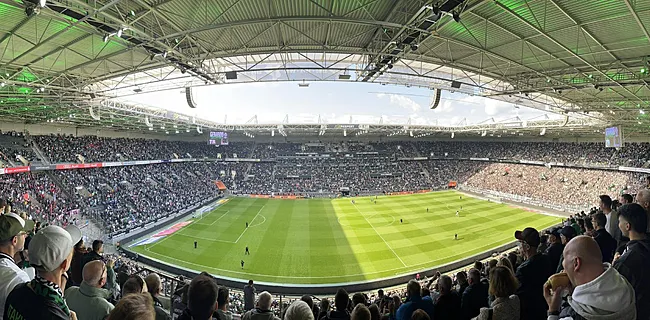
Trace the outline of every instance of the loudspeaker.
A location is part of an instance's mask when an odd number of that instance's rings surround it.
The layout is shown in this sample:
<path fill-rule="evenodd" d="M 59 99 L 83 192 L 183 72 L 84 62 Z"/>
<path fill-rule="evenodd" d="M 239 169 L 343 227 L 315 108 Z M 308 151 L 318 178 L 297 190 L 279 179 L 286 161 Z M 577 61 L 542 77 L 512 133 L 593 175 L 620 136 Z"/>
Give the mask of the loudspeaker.
<path fill-rule="evenodd" d="M 95 99 L 96 98 L 96 94 L 91 92 L 90 94 L 89 92 L 89 95 L 91 99 Z"/>
<path fill-rule="evenodd" d="M 461 83 L 456 81 L 452 81 L 451 86 L 453 88 L 459 89 L 461 87 Z"/>
<path fill-rule="evenodd" d="M 233 80 L 237 79 L 237 72 L 235 71 L 228 71 L 230 72 L 226 72 L 225 75 L 227 80 Z"/>
<path fill-rule="evenodd" d="M 438 107 L 441 97 L 441 88 L 440 90 L 439 88 L 434 91 L 434 96 L 432 96 L 432 100 L 430 105 L 430 109 L 435 109 Z"/>
<path fill-rule="evenodd" d="M 195 108 L 197 107 L 193 99 L 193 97 L 191 91 L 191 87 L 186 87 L 185 90 L 186 96 L 186 100 L 190 108 Z"/>

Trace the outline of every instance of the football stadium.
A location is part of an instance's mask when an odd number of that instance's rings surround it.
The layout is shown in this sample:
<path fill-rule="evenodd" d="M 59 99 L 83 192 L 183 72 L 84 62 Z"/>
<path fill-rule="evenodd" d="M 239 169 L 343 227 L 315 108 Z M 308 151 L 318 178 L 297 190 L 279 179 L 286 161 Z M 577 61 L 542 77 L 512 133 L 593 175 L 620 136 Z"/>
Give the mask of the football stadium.
<path fill-rule="evenodd" d="M 515 320 L 650 319 L 650 237 L 650 0 L 205 0 L 0 0 L 0 320 L 64 319 L 221 320 Z"/>

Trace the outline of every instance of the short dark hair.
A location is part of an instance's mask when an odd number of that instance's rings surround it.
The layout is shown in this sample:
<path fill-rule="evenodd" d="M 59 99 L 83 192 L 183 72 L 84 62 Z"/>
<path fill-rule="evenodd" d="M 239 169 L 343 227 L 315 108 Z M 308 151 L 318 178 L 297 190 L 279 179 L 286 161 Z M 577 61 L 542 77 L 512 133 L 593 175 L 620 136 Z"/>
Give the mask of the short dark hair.
<path fill-rule="evenodd" d="M 352 298 L 353 302 L 353 305 L 361 304 L 365 305 L 366 304 L 366 300 L 364 295 L 361 293 L 355 293 Z"/>
<path fill-rule="evenodd" d="M 607 217 L 602 213 L 597 213 L 593 215 L 592 218 L 596 223 L 597 226 L 601 228 L 605 228 L 607 221 Z"/>
<path fill-rule="evenodd" d="M 145 284 L 144 279 L 140 276 L 136 274 L 129 276 L 129 278 L 125 282 L 122 287 L 122 295 L 124 296 L 129 294 L 138 293 L 142 293 L 143 288 Z"/>
<path fill-rule="evenodd" d="M 626 200 L 626 202 L 631 203 L 635 202 L 634 201 L 632 195 L 628 194 L 625 194 L 621 195 L 622 198 Z"/>
<path fill-rule="evenodd" d="M 346 309 L 348 305 L 349 296 L 347 291 L 343 288 L 339 288 L 335 296 L 335 306 L 337 310 L 341 311 Z"/>
<path fill-rule="evenodd" d="M 639 233 L 645 233 L 648 225 L 647 216 L 645 209 L 641 205 L 634 203 L 626 204 L 621 207 L 618 212 L 619 218 L 623 218 L 626 222 L 630 224 L 632 230 Z"/>
<path fill-rule="evenodd" d="M 253 280 L 249 280 L 248 283 L 249 285 L 253 285 Z"/>
<path fill-rule="evenodd" d="M 301 301 L 303 301 L 308 304 L 309 308 L 313 310 L 313 300 L 311 296 L 309 295 L 304 295 L 301 297 Z"/>
<path fill-rule="evenodd" d="M 483 264 L 482 262 L 477 260 L 474 264 L 474 268 L 480 271 L 483 269 Z"/>
<path fill-rule="evenodd" d="M 193 317 L 199 319 L 209 319 L 215 310 L 215 304 L 218 298 L 218 289 L 215 281 L 210 277 L 203 275 L 197 275 L 191 282 L 188 291 L 188 309 L 190 310 Z"/>
<path fill-rule="evenodd" d="M 104 242 L 101 240 L 94 240 L 92 244 L 92 247 L 93 251 L 97 251 L 102 247 Z"/>
<path fill-rule="evenodd" d="M 606 207 L 611 208 L 612 204 L 612 200 L 610 196 L 606 195 L 600 195 L 599 197 L 601 202 L 606 206 Z"/>
<path fill-rule="evenodd" d="M 218 292 L 217 302 L 219 307 L 221 307 L 227 303 L 229 295 L 229 289 L 225 287 L 219 287 Z"/>

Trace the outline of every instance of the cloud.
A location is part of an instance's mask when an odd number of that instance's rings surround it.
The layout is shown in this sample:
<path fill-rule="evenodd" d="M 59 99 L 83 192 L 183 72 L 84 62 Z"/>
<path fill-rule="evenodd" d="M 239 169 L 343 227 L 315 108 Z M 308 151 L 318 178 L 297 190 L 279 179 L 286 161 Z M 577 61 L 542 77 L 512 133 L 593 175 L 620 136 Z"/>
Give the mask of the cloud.
<path fill-rule="evenodd" d="M 378 93 L 377 96 L 379 98 L 383 98 L 388 97 L 391 105 L 395 105 L 406 110 L 414 112 L 418 112 L 422 107 L 422 106 L 410 98 L 406 97 L 402 95 Z"/>
<path fill-rule="evenodd" d="M 506 102 L 500 101 L 493 99 L 483 99 L 485 107 L 485 113 L 490 116 L 495 116 L 502 115 L 511 111 L 515 110 L 512 104 Z"/>

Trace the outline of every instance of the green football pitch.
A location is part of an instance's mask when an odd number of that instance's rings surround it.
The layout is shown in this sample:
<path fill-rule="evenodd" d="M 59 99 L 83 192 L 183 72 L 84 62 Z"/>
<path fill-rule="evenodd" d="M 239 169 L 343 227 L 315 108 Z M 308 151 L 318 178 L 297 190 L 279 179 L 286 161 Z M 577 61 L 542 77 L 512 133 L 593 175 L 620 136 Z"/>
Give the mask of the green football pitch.
<path fill-rule="evenodd" d="M 153 244 L 134 246 L 131 250 L 158 260 L 197 271 L 206 271 L 216 275 L 241 279 L 287 284 L 315 284 L 356 282 L 415 273 L 474 255 L 513 241 L 513 232 L 529 226 L 543 229 L 561 222 L 560 218 L 536 213 L 519 208 L 470 197 L 454 191 L 444 191 L 424 194 L 397 196 L 379 196 L 374 204 L 374 197 L 354 198 L 354 205 L 351 198 L 295 200 L 234 198 L 171 235 Z M 247 245 L 251 255 L 244 255 Z M 198 241 L 198 248 L 194 249 L 194 241 Z M 239 264 L 242 259 L 245 263 L 244 268 Z"/>

